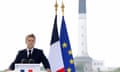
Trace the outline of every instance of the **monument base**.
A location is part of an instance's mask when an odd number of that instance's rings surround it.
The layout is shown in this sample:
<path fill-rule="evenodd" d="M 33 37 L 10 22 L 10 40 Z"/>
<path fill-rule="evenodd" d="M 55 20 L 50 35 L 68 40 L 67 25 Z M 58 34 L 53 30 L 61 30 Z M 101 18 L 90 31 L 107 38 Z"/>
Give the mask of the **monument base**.
<path fill-rule="evenodd" d="M 92 58 L 88 56 L 83 56 L 79 57 L 75 57 L 74 59 L 76 68 L 76 72 L 92 72 Z"/>

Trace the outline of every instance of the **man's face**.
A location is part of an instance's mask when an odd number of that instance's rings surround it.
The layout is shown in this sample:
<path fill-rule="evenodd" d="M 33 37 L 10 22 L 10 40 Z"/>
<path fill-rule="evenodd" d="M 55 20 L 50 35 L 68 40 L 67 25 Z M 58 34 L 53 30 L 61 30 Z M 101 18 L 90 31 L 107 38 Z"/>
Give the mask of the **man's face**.
<path fill-rule="evenodd" d="M 30 37 L 26 38 L 27 49 L 28 48 L 30 49 L 33 48 L 35 43 L 35 39 L 33 37 Z"/>

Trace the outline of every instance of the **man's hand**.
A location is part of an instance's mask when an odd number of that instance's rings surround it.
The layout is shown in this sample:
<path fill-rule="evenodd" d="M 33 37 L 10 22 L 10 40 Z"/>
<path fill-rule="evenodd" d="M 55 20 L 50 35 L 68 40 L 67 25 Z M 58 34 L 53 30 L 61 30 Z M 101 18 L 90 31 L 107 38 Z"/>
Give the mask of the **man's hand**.
<path fill-rule="evenodd" d="M 8 72 L 12 70 L 6 69 L 3 71 Z"/>
<path fill-rule="evenodd" d="M 51 72 L 51 70 L 50 69 L 46 69 L 47 72 Z"/>

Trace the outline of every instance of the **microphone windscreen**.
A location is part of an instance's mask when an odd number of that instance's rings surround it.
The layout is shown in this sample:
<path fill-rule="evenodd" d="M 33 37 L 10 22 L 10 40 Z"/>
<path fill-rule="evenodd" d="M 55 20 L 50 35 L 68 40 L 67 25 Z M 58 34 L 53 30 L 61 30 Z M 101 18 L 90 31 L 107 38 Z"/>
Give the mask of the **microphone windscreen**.
<path fill-rule="evenodd" d="M 33 59 L 29 59 L 28 62 L 30 63 L 34 63 L 34 60 Z"/>
<path fill-rule="evenodd" d="M 22 58 L 21 63 L 28 63 L 28 60 L 27 59 L 23 59 Z"/>

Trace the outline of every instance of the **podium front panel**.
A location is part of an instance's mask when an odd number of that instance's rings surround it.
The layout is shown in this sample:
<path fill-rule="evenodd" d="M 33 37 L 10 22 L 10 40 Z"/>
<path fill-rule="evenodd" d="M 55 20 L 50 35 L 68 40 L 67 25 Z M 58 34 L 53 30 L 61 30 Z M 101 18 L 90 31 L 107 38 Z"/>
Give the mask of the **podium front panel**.
<path fill-rule="evenodd" d="M 40 72 L 40 64 L 15 64 L 15 72 Z"/>

